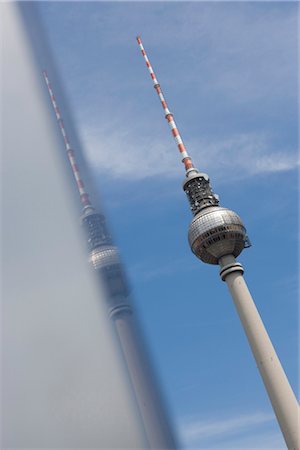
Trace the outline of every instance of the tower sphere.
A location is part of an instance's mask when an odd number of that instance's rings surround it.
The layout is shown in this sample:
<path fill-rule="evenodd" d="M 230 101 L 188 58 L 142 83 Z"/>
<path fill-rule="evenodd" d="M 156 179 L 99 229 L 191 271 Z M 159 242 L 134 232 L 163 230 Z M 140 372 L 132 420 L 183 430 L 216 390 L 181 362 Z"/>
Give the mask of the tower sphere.
<path fill-rule="evenodd" d="M 219 259 L 223 256 L 231 254 L 236 257 L 240 254 L 245 246 L 246 240 L 246 230 L 239 216 L 234 212 L 223 207 L 213 206 L 202 209 L 193 219 L 190 225 L 188 235 L 189 243 L 194 254 L 205 263 L 214 264 L 218 264 Z"/>
<path fill-rule="evenodd" d="M 111 245 L 107 246 L 104 246 L 98 247 L 91 251 L 90 254 L 89 261 L 95 269 L 99 269 L 108 268 L 112 266 L 119 265 L 120 265 L 120 262 L 119 253 L 116 247 Z"/>

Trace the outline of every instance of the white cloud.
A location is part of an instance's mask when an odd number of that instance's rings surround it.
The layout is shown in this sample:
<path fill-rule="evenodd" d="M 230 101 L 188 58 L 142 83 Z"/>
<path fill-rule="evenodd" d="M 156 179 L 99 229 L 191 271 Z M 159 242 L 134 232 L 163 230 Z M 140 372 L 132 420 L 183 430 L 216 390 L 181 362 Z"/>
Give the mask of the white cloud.
<path fill-rule="evenodd" d="M 172 139 L 166 128 L 163 140 L 159 136 L 147 135 L 137 130 L 132 129 L 123 122 L 123 127 L 111 125 L 102 126 L 102 128 L 83 128 L 83 136 L 88 158 L 93 167 L 108 172 L 116 178 L 138 180 L 150 177 L 163 175 L 170 176 L 178 176 L 181 167 L 180 156 Z M 299 158 L 296 151 L 288 149 L 271 149 L 271 139 L 261 134 L 250 133 L 232 135 L 226 139 L 203 139 L 186 142 L 196 165 L 202 170 L 209 172 L 215 179 L 219 179 L 223 182 L 235 179 L 241 179 L 263 173 L 272 173 L 293 170 L 299 165 Z"/>
<path fill-rule="evenodd" d="M 280 449 L 284 449 L 282 437 L 279 432 L 273 432 L 270 428 L 275 420 L 273 414 L 261 412 L 254 412 L 256 413 L 245 414 L 229 417 L 209 420 L 197 419 L 185 419 L 180 427 L 182 440 L 186 447 L 190 449 L 202 448 L 229 449 L 237 448 L 242 449 Z"/>
<path fill-rule="evenodd" d="M 294 169 L 299 165 L 299 158 L 295 150 L 288 149 L 280 149 L 272 148 L 272 141 L 270 137 L 259 133 L 242 133 L 235 134 L 225 139 L 206 142 L 204 140 L 198 144 L 200 149 L 198 156 L 199 160 L 204 162 L 207 169 L 212 169 L 217 176 L 225 179 L 226 175 L 229 178 L 245 178 L 256 175 L 261 173 L 286 171 Z"/>
<path fill-rule="evenodd" d="M 272 414 L 268 414 L 259 412 L 251 414 L 244 415 L 212 421 L 202 420 L 189 421 L 184 427 L 184 435 L 186 440 L 191 441 L 196 439 L 212 437 L 222 435 L 226 435 L 234 433 L 239 433 L 245 430 L 264 423 L 274 420 Z"/>

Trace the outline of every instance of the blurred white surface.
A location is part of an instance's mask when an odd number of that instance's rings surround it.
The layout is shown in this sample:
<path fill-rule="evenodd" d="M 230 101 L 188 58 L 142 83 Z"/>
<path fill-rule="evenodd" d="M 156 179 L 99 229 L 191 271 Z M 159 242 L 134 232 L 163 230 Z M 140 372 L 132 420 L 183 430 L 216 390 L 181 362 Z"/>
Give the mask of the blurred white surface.
<path fill-rule="evenodd" d="M 63 148 L 50 119 L 51 110 L 46 103 L 47 99 L 41 82 L 40 69 L 35 64 L 16 4 L 1 3 L 2 57 L 1 103 L 2 141 L 2 199 L 1 210 L 2 232 L 1 242 L 2 296 L 2 424 L 3 448 L 63 448 L 138 448 L 142 446 L 142 439 L 130 392 L 124 377 L 123 367 L 118 359 L 105 311 L 100 305 L 104 299 L 94 284 L 86 262 L 87 257 L 79 226 L 79 218 L 72 203 L 73 198 L 59 153 Z"/>

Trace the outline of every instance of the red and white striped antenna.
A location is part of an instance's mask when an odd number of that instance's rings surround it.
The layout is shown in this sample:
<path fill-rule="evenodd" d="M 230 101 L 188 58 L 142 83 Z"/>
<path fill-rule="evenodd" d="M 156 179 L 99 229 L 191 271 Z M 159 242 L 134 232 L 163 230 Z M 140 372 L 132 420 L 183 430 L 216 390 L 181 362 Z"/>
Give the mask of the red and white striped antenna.
<path fill-rule="evenodd" d="M 79 193 L 81 202 L 83 207 L 83 211 L 86 213 L 94 209 L 90 201 L 89 196 L 85 189 L 84 184 L 81 178 L 79 170 L 75 160 L 74 151 L 71 147 L 69 139 L 65 129 L 64 123 L 53 92 L 52 86 L 47 73 L 44 69 L 43 74 L 46 83 L 51 101 L 56 117 L 63 138 L 66 151 L 72 170 L 77 186 Z"/>
<path fill-rule="evenodd" d="M 146 53 L 141 40 L 141 36 L 137 36 L 137 41 L 149 71 L 151 77 L 153 81 L 154 87 L 160 99 L 163 108 L 165 113 L 165 117 L 169 124 L 173 136 L 177 145 L 179 151 L 182 157 L 182 161 L 185 167 L 187 176 L 191 172 L 198 172 L 193 163 L 192 160 L 187 151 L 175 122 L 173 114 L 169 110 L 166 101 L 163 95 L 162 91 L 152 67 Z"/>

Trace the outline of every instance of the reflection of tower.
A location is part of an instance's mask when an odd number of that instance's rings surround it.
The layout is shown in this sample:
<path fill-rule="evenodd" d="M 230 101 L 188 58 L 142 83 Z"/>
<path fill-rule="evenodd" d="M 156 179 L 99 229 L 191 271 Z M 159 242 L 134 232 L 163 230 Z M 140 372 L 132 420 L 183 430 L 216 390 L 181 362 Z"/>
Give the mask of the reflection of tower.
<path fill-rule="evenodd" d="M 164 111 L 182 158 L 186 172 L 183 188 L 188 198 L 191 210 L 194 216 L 189 229 L 189 243 L 194 254 L 205 263 L 220 265 L 220 276 L 227 284 L 232 296 L 267 391 L 288 448 L 293 449 L 300 449 L 299 428 L 299 419 L 300 415 L 299 406 L 260 317 L 243 277 L 244 268 L 235 259 L 249 243 L 245 228 L 239 216 L 234 212 L 220 206 L 218 196 L 214 194 L 211 188 L 208 175 L 197 170 L 188 154 L 174 120 L 173 114 L 169 110 L 161 89 L 142 44 L 141 37 L 136 38 L 154 84 L 155 89 L 161 101 Z"/>
<path fill-rule="evenodd" d="M 86 191 L 75 160 L 74 151 L 71 147 L 57 103 L 46 70 L 43 74 L 63 139 L 66 151 L 77 185 L 83 210 L 81 219 L 87 238 L 89 250 L 89 261 L 100 276 L 102 285 L 104 285 L 109 315 L 113 322 L 132 385 L 148 444 L 151 449 L 175 449 L 176 445 L 163 403 L 152 375 L 151 370 L 141 339 L 133 313 L 129 298 L 129 290 L 127 282 L 122 266 L 117 248 L 113 244 L 112 239 L 108 231 L 104 216 L 96 211 L 92 204 Z"/>

